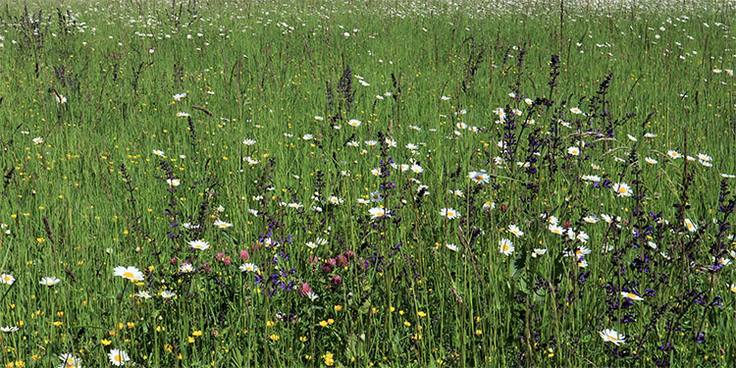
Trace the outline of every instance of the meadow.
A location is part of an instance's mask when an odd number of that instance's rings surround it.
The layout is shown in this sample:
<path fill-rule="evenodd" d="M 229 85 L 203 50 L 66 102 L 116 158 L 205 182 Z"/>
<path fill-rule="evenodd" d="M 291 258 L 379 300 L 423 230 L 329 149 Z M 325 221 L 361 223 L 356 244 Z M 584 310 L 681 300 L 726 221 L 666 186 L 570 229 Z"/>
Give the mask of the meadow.
<path fill-rule="evenodd" d="M 736 243 L 732 226 L 736 204 L 736 34 L 736 3 L 729 1 L 360 1 L 167 1 L 119 0 L 6 3 L 0 11 L 0 365 L 7 367 L 736 367 Z"/>

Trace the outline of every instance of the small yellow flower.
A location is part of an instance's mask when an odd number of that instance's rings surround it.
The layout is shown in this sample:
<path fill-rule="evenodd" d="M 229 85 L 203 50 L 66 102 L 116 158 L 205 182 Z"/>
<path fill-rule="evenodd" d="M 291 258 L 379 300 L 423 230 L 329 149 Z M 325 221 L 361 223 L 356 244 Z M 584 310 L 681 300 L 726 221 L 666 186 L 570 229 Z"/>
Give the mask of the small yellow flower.
<path fill-rule="evenodd" d="M 340 311 L 342 310 L 342 306 L 340 305 L 335 305 L 334 308 L 335 311 Z"/>
<path fill-rule="evenodd" d="M 326 327 L 328 324 L 328 322 L 323 320 L 319 322 L 320 326 L 322 327 Z"/>
<path fill-rule="evenodd" d="M 275 322 L 271 321 L 267 321 L 267 327 L 271 327 L 275 325 Z"/>
<path fill-rule="evenodd" d="M 417 313 L 419 317 L 424 317 L 428 314 L 424 313 L 426 312 L 420 311 Z"/>
<path fill-rule="evenodd" d="M 195 342 L 195 338 L 193 336 L 189 336 L 188 338 L 188 342 L 190 343 L 194 343 Z"/>
<path fill-rule="evenodd" d="M 202 331 L 200 330 L 195 330 L 197 331 L 193 331 L 192 335 L 197 337 L 202 336 Z"/>
<path fill-rule="evenodd" d="M 302 336 L 298 339 L 302 342 L 306 342 L 307 340 L 307 336 Z"/>
<path fill-rule="evenodd" d="M 280 339 L 279 335 L 273 334 L 268 337 L 273 341 L 278 341 Z"/>
<path fill-rule="evenodd" d="M 324 364 L 328 366 L 330 366 L 334 365 L 333 353 L 327 352 L 322 357 L 324 360 Z"/>
<path fill-rule="evenodd" d="M 112 341 L 111 340 L 103 339 L 101 341 L 102 345 L 107 346 L 109 346 L 110 345 Z"/>
<path fill-rule="evenodd" d="M 57 321 L 53 322 L 53 324 L 54 326 L 59 327 L 63 325 L 63 322 L 59 321 Z"/>
<path fill-rule="evenodd" d="M 335 319 L 331 319 L 331 318 L 327 320 L 327 322 L 329 325 L 333 325 L 335 321 L 333 320 Z"/>
<path fill-rule="evenodd" d="M 482 335 L 482 330 L 478 329 L 475 331 L 476 336 L 478 336 Z"/>
<path fill-rule="evenodd" d="M 403 321 L 405 322 L 403 323 L 406 327 L 410 327 L 411 325 L 411 323 L 407 321 Z"/>

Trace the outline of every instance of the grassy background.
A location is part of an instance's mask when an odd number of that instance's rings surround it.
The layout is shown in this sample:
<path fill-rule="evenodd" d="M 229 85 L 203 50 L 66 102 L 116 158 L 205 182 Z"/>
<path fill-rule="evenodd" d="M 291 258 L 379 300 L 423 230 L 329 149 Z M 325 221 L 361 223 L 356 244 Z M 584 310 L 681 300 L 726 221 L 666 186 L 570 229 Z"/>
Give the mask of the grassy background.
<path fill-rule="evenodd" d="M 3 182 L 0 209 L 0 270 L 17 278 L 12 285 L 0 284 L 0 326 L 18 326 L 19 331 L 1 334 L 2 363 L 9 367 L 59 364 L 58 354 L 72 353 L 89 366 L 109 366 L 106 354 L 113 348 L 125 350 L 136 366 L 655 366 L 734 366 L 734 299 L 732 266 L 706 270 L 734 248 L 727 225 L 733 178 L 718 186 L 723 174 L 736 174 L 733 157 L 736 98 L 733 3 L 659 3 L 648 11 L 641 6 L 544 3 L 497 5 L 392 2 L 338 3 L 150 3 L 132 1 L 108 5 L 76 3 L 62 9 L 37 4 L 3 9 L 0 57 L 0 109 Z M 585 269 L 562 252 L 584 245 L 550 233 L 543 212 L 589 235 Z M 145 281 L 134 284 L 112 274 L 116 266 L 135 266 L 145 271 Z M 392 218 L 371 219 L 367 211 L 380 203 L 360 204 L 377 190 Z M 690 156 L 710 154 L 713 167 L 669 158 L 668 149 Z M 242 249 L 260 269 L 264 282 L 238 269 Z M 629 183 L 637 197 L 616 197 L 604 180 Z M 626 334 L 626 343 L 618 347 L 600 339 L 603 328 Z M 350 250 L 356 257 L 324 273 L 324 263 Z M 603 213 L 621 218 L 614 223 L 586 224 L 582 217 Z M 523 116 L 496 123 L 498 107 L 523 110 Z M 387 165 L 389 159 L 398 164 L 419 163 L 424 173 L 401 172 Z M 512 239 L 516 249 L 508 258 L 497 250 L 500 238 Z M 493 176 L 488 184 L 474 184 L 467 173 L 483 170 Z M 549 86 L 552 54 L 561 57 L 554 89 Z M 366 140 L 396 139 L 397 147 L 367 146 Z M 298 291 L 304 282 L 320 297 L 312 302 Z M 622 289 L 646 297 L 632 304 L 620 296 Z M 451 221 L 438 215 L 447 206 L 463 215 Z M 41 277 L 56 276 L 62 281 L 51 288 L 38 284 Z M 201 252 L 188 246 L 196 238 L 212 245 Z M 504 152 L 496 143 L 518 141 L 514 153 Z M 699 224 L 696 233 L 684 231 L 683 217 Z M 519 239 L 506 231 L 514 223 L 526 233 Z M 600 186 L 580 180 L 583 175 L 600 175 Z M 535 158 L 535 174 L 516 165 Z M 305 244 L 320 237 L 329 241 L 313 250 Z M 196 272 L 179 273 L 182 262 L 191 262 Z M 381 166 L 391 174 L 376 178 L 370 170 Z M 201 232 L 182 229 L 184 221 L 200 225 Z M 218 218 L 234 225 L 222 230 L 212 224 Z M 547 255 L 532 259 L 533 248 L 547 248 Z M 537 101 L 535 109 L 509 92 Z M 162 290 L 176 291 L 176 298 L 162 299 Z M 183 184 L 170 188 L 165 180 L 176 177 Z M 331 194 L 345 201 L 336 206 L 327 202 Z M 582 151 L 578 157 L 566 153 L 573 145 Z M 612 126 L 615 137 L 597 136 Z M 508 160 L 503 166 L 493 164 L 496 155 Z M 570 108 L 579 108 L 592 116 L 572 114 Z M 133 297 L 145 289 L 152 299 Z M 448 250 L 446 243 L 458 244 L 460 252 Z M 610 73 L 610 87 L 599 87 Z M 303 209 L 281 205 L 301 202 Z M 420 183 L 428 188 L 420 201 Z M 599 100 L 604 90 L 606 114 Z"/>

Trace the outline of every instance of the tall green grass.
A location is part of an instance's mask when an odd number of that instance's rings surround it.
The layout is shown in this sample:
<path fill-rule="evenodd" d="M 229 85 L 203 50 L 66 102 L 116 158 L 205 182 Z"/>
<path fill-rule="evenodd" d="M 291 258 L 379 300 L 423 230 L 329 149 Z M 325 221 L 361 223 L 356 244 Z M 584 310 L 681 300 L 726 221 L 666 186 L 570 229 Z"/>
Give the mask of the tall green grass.
<path fill-rule="evenodd" d="M 0 326 L 18 330 L 0 334 L 1 360 L 6 367 L 59 366 L 61 354 L 71 354 L 86 366 L 108 366 L 113 348 L 126 352 L 131 366 L 170 367 L 352 366 L 413 367 L 438 366 L 734 366 L 734 266 L 718 260 L 736 257 L 729 215 L 733 212 L 735 97 L 733 3 L 704 3 L 610 4 L 603 6 L 552 1 L 494 5 L 371 1 L 358 4 L 334 2 L 177 2 L 130 2 L 74 4 L 60 10 L 45 3 L 3 8 L 0 56 L 0 164 L 4 175 L 0 189 L 0 273 L 14 276 L 14 284 L 0 283 Z M 562 229 L 588 234 L 587 244 L 549 231 L 551 215 Z M 112 274 L 118 266 L 136 266 L 145 275 L 134 283 Z M 606 328 L 626 336 L 619 346 L 600 338 Z M 515 249 L 508 257 L 498 250 L 501 239 L 511 240 Z M 479 184 L 467 176 L 473 171 L 487 173 L 489 182 Z M 633 197 L 613 190 L 615 183 L 629 184 Z M 61 279 L 51 287 L 38 283 L 46 275 Z M 446 207 L 460 212 L 457 219 L 439 215 Z M 583 252 L 587 267 L 564 251 Z M 192 249 L 194 239 L 208 242 L 207 250 Z M 372 218 L 368 210 L 381 206 L 385 216 Z M 420 166 L 421 174 L 389 163 Z M 238 269 L 247 262 L 260 269 L 257 273 Z M 509 225 L 517 225 L 525 235 L 513 236 Z M 631 292 L 644 300 L 628 300 L 620 292 Z M 672 158 L 670 150 L 695 159 Z M 218 229 L 216 219 L 233 225 Z M 688 232 L 685 218 L 698 227 Z M 194 271 L 180 271 L 189 262 Z"/>

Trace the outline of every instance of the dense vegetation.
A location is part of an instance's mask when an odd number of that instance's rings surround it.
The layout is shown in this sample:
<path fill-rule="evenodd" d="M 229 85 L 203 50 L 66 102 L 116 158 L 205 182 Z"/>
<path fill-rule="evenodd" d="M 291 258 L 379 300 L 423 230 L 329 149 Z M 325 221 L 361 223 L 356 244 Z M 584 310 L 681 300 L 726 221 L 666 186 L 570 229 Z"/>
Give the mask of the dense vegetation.
<path fill-rule="evenodd" d="M 733 229 L 736 128 L 734 3 L 720 2 L 525 2 L 492 3 L 470 2 L 202 2 L 176 0 L 169 2 L 72 3 L 64 9 L 45 4 L 7 5 L 0 14 L 0 274 L 0 361 L 6 367 L 64 366 L 219 367 L 337 366 L 344 367 L 736 366 L 736 279 Z"/>

